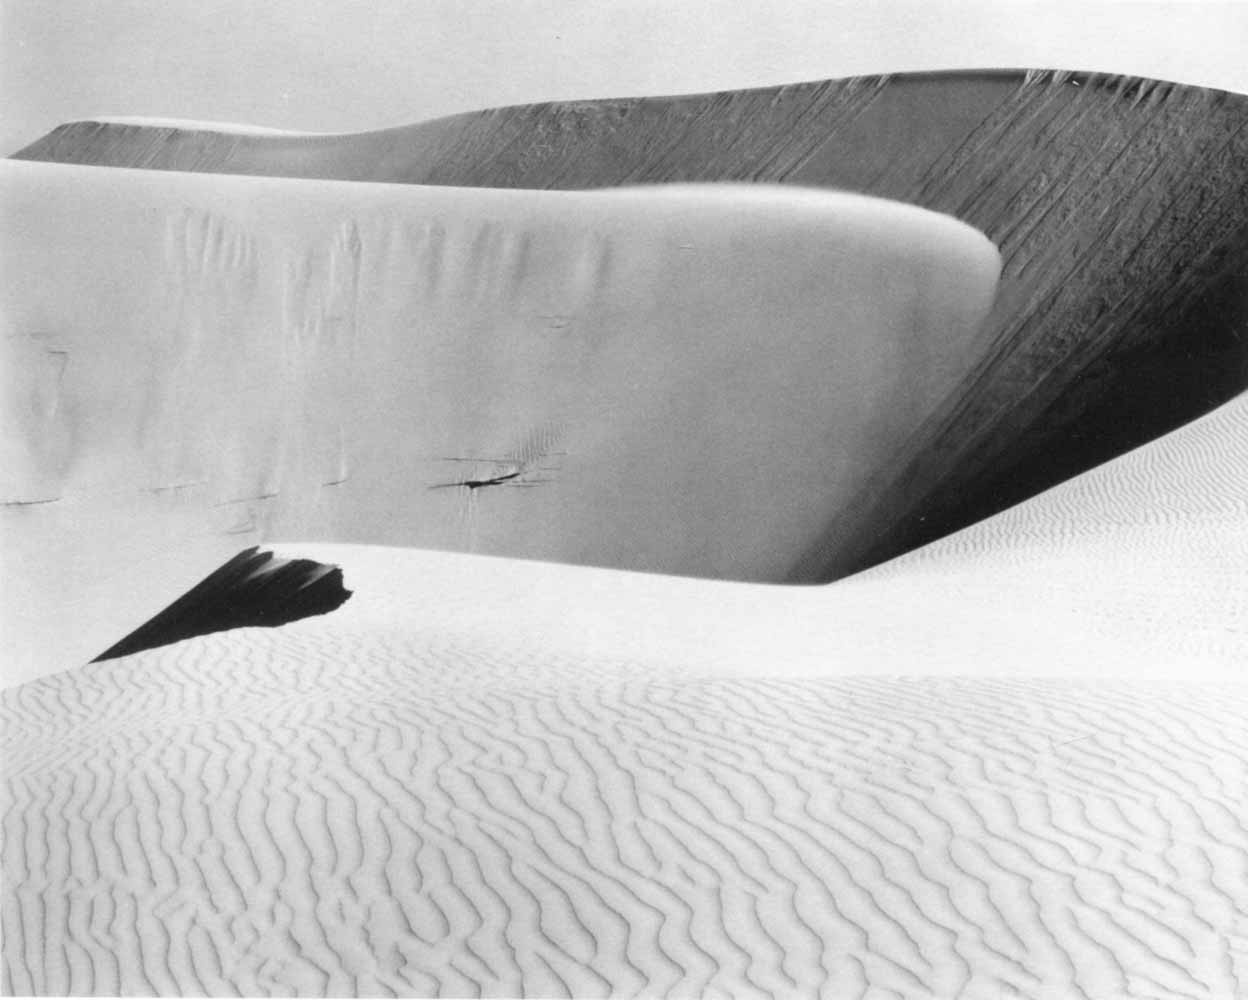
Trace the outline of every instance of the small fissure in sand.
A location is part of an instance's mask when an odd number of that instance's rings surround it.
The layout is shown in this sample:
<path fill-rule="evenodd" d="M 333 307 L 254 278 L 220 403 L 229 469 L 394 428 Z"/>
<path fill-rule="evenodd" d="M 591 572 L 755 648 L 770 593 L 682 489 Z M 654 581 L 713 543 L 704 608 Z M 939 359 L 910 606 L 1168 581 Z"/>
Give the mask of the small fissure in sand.
<path fill-rule="evenodd" d="M 491 458 L 476 456 L 446 456 L 439 458 L 439 462 L 452 463 L 460 466 L 459 474 L 444 481 L 431 484 L 428 488 L 432 490 L 453 489 L 466 489 L 471 496 L 488 487 L 500 486 L 516 488 L 531 488 L 552 482 L 558 473 L 561 461 L 568 453 L 557 447 L 563 431 L 557 426 L 542 426 L 533 431 L 518 448 L 505 457 Z"/>
<path fill-rule="evenodd" d="M 446 483 L 434 484 L 430 489 L 438 489 L 463 487 L 473 491 L 485 487 L 506 484 L 522 475 L 522 469 L 509 473 L 482 479 L 465 479 Z"/>

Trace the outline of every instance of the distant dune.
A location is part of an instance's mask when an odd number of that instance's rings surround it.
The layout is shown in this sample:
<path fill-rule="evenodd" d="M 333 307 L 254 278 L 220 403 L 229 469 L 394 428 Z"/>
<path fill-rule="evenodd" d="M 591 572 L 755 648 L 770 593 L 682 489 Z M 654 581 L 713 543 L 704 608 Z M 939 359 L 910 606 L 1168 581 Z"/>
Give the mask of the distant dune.
<path fill-rule="evenodd" d="M 5 993 L 651 996 L 1175 997 L 1228 1000 L 1248 981 L 1248 897 L 1245 893 L 1248 686 L 1248 528 L 1242 484 L 1248 471 L 1248 395 L 1209 417 L 953 538 L 852 580 L 820 588 L 767 587 L 443 553 L 347 546 L 291 546 L 288 551 L 342 564 L 354 597 L 334 613 L 274 629 L 238 629 L 43 678 L 2 693 Z"/>
<path fill-rule="evenodd" d="M 1248 387 L 1248 98 L 1206 89 L 1092 73 L 1000 71 L 873 77 L 685 97 L 587 101 L 496 109 L 359 135 L 257 135 L 182 124 L 69 123 L 16 154 L 19 158 L 177 170 L 497 187 L 579 188 L 676 181 L 763 181 L 851 190 L 909 202 L 952 215 L 985 232 L 1002 249 L 1005 273 L 987 333 L 993 347 L 919 430 L 880 481 L 864 485 L 851 515 L 829 523 L 824 546 L 813 548 L 800 575 L 818 582 L 860 570 L 963 527 L 1199 416 Z"/>
<path fill-rule="evenodd" d="M 7 161 L 0 164 L 4 228 L 32 236 L 4 243 L 0 309 L 10 390 L 0 538 L 13 572 L 8 634 L 22 637 L 8 680 L 86 661 L 125 635 L 236 551 L 258 541 L 291 539 L 421 546 L 715 577 L 783 581 L 976 364 L 988 346 L 978 333 L 994 293 L 999 256 L 982 234 L 936 213 L 859 196 L 752 186 L 577 193 L 496 191 L 114 170 Z M 154 602 L 147 583 L 128 587 L 155 559 L 176 564 L 180 587 Z"/>

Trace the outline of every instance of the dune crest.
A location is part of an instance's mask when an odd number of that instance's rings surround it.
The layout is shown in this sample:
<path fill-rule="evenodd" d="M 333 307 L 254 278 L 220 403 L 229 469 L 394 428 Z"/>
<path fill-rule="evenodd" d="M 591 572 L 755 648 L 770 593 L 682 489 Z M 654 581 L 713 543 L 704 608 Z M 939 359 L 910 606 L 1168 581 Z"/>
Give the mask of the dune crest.
<path fill-rule="evenodd" d="M 571 189 L 693 181 L 745 181 L 839 188 L 907 202 L 955 216 L 987 234 L 1002 249 L 1004 268 L 998 297 L 985 331 L 993 347 L 909 441 L 903 455 L 860 491 L 853 516 L 840 517 L 800 570 L 806 580 L 824 581 L 864 569 L 960 529 L 1209 412 L 1248 387 L 1248 166 L 1248 96 L 1167 82 L 1086 72 L 1013 70 L 896 74 L 697 95 L 577 101 L 491 109 L 377 132 L 334 136 L 246 136 L 186 127 L 69 123 L 16 154 L 20 158 L 158 169 L 457 185 Z"/>
<path fill-rule="evenodd" d="M 16 458 L 3 469 L 2 545 L 16 572 L 13 635 L 38 630 L 26 653 L 54 670 L 82 662 L 130 631 L 242 547 L 282 539 L 399 544 L 720 577 L 782 581 L 858 490 L 885 466 L 988 347 L 977 334 L 994 292 L 999 257 L 982 234 L 938 214 L 858 196 L 752 187 L 590 193 L 493 191 L 114 170 L 7 161 L 0 164 L 5 228 L 39 235 L 28 243 L 5 242 L 0 309 L 14 411 L 4 439 Z M 141 607 L 118 593 L 125 572 L 99 550 L 117 550 L 133 567 L 157 555 L 177 563 L 181 544 L 220 551 L 211 565 L 190 557 L 185 586 Z M 84 628 L 69 636 L 55 626 L 59 603 L 72 605 Z M 95 566 L 96 578 L 66 581 L 63 561 Z M 19 657 L 7 678 L 30 676 Z"/>

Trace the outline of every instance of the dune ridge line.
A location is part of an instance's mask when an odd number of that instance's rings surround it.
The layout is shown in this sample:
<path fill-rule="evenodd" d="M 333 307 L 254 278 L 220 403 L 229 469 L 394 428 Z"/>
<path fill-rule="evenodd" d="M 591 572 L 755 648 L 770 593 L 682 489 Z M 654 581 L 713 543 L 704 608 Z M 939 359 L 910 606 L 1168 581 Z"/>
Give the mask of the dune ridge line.
<path fill-rule="evenodd" d="M 1243 335 L 1248 294 L 1248 204 L 1242 182 L 1248 160 L 1248 97 L 1218 90 L 1106 73 L 1023 69 L 891 74 L 693 95 L 552 102 L 485 110 L 368 133 L 317 138 L 221 135 L 176 128 L 68 124 L 14 155 L 21 158 L 180 170 L 437 184 L 577 189 L 693 181 L 766 182 L 853 190 L 920 205 L 955 216 L 987 234 L 1003 251 L 1004 275 L 985 334 L 994 346 L 937 412 L 912 435 L 903 455 L 860 491 L 854 515 L 840 518 L 799 571 L 812 583 L 858 572 L 971 524 L 1204 414 L 1242 391 L 1248 383 L 1248 338 Z"/>
<path fill-rule="evenodd" d="M 285 539 L 399 544 L 710 576 L 781 580 L 863 481 L 882 466 L 985 348 L 977 330 L 991 303 L 1000 259 L 983 234 L 933 212 L 855 195 L 719 186 L 668 191 L 520 192 L 184 174 L 0 161 L 5 226 L 40 238 L 0 249 L 10 282 L 0 293 L 7 377 L 13 382 L 0 505 L 0 543 L 16 566 L 17 599 L 5 602 L 11 634 L 22 636 L 15 677 L 81 663 L 129 632 L 243 547 Z M 182 586 L 117 585 L 158 553 Z M 58 610 L 69 602 L 84 627 L 67 635 Z M 43 665 L 22 667 L 20 649 Z"/>

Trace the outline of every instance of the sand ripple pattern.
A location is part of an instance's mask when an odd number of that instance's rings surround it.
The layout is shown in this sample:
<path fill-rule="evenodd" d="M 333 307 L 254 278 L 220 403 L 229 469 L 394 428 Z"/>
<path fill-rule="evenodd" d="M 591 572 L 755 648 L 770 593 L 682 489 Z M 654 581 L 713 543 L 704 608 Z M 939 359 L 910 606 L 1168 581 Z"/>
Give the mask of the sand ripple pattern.
<path fill-rule="evenodd" d="M 911 571 L 923 564 L 949 565 L 955 559 L 980 559 L 989 552 L 1025 559 L 1037 548 L 1065 552 L 1121 535 L 1125 546 L 1157 552 L 1157 546 L 1171 540 L 1166 552 L 1168 559 L 1193 546 L 1193 536 L 1203 532 L 1209 539 L 1241 534 L 1248 519 L 1248 398 L 1247 391 L 1203 417 L 963 531 L 901 557 L 877 572 Z"/>
<path fill-rule="evenodd" d="M 1139 682 L 966 679 L 728 679 L 666 673 L 629 664 L 546 662 L 478 635 L 331 632 L 329 618 L 270 631 L 236 630 L 38 680 L 4 692 L 3 989 L 8 994 L 418 995 L 1231 998 L 1248 992 L 1248 688 Z"/>

